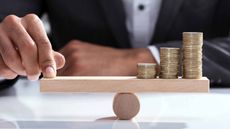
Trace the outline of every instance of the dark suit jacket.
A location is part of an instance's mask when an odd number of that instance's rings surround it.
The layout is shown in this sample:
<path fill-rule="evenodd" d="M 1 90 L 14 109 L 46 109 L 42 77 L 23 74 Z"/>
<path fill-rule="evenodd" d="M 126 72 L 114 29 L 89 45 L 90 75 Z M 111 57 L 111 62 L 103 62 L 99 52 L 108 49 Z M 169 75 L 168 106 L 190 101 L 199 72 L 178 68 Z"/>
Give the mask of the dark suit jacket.
<path fill-rule="evenodd" d="M 1 0 L 0 9 L 0 19 L 2 20 L 6 15 L 13 14 L 20 16 L 30 13 L 34 13 L 40 16 L 45 12 L 47 12 L 50 20 L 52 32 L 51 35 L 54 48 L 59 49 L 65 45 L 69 41 L 73 39 L 77 39 L 98 44 L 120 48 L 130 48 L 131 46 L 125 24 L 125 18 L 126 18 L 121 0 Z M 158 47 L 164 46 L 175 47 L 181 47 L 182 32 L 187 31 L 197 31 L 204 32 L 205 41 L 204 45 L 203 68 L 203 74 L 209 78 L 214 85 L 230 85 L 230 39 L 229 35 L 230 25 L 230 0 L 162 0 L 162 3 L 160 12 L 154 35 L 153 34 L 151 44 L 155 45 Z"/>

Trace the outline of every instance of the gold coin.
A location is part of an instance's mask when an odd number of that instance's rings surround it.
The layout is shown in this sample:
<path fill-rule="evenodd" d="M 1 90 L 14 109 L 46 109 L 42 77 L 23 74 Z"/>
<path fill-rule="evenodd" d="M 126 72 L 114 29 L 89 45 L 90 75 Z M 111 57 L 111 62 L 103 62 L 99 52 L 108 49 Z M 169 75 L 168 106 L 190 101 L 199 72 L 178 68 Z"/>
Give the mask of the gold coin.
<path fill-rule="evenodd" d="M 154 63 L 138 63 L 137 66 L 137 78 L 142 79 L 151 79 L 156 78 L 156 72 L 157 74 L 156 70 L 156 66 L 158 66 Z"/>
<path fill-rule="evenodd" d="M 180 53 L 180 48 L 171 48 L 163 47 L 161 48 L 160 49 L 160 76 L 158 77 L 165 79 L 173 79 L 178 78 L 179 67 Z"/>

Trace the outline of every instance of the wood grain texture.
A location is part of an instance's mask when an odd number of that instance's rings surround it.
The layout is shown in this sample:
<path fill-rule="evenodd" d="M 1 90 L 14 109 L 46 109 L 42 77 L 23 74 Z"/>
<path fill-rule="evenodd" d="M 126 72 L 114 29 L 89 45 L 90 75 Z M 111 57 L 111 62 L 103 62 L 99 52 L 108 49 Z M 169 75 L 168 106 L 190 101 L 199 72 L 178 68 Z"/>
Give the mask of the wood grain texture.
<path fill-rule="evenodd" d="M 59 76 L 55 78 L 44 78 L 40 80 L 40 91 L 43 92 L 110 92 L 125 93 L 148 92 L 209 92 L 209 80 L 205 77 L 204 77 L 200 79 L 181 79 L 183 78 L 175 79 L 138 79 L 134 76 L 70 76 Z"/>

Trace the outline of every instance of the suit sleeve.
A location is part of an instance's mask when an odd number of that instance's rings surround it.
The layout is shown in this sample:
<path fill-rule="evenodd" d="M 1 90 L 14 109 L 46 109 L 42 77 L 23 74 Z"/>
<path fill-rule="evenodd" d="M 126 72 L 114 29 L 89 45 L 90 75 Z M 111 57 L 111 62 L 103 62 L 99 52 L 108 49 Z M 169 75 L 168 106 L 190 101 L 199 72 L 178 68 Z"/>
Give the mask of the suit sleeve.
<path fill-rule="evenodd" d="M 30 13 L 34 13 L 38 15 L 39 17 L 43 13 L 42 0 L 1 0 L 0 5 L 0 22 L 7 16 L 11 14 L 17 15 L 17 16 L 21 17 L 25 15 Z M 10 80 L 1 80 L 0 83 L 0 90 L 6 89 L 7 88 L 15 84 L 15 83 L 18 79 L 18 76 L 16 79 Z"/>
<path fill-rule="evenodd" d="M 203 75 L 208 77 L 210 79 L 212 87 L 213 86 L 230 86 L 230 41 L 230 35 L 229 37 L 212 39 L 210 40 L 205 40 L 203 46 Z M 182 42 L 180 41 L 172 41 L 164 43 L 156 44 L 155 44 L 158 48 L 163 47 L 180 47 L 182 46 Z"/>

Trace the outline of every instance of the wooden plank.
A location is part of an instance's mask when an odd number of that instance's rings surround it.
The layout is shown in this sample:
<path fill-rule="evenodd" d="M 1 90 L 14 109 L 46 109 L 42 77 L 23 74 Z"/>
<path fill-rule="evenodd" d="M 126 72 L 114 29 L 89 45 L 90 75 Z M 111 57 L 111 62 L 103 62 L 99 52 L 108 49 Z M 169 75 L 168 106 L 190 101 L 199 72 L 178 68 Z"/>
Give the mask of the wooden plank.
<path fill-rule="evenodd" d="M 204 77 L 200 79 L 181 79 L 183 78 L 177 79 L 137 79 L 136 77 L 132 76 L 58 76 L 58 77 L 50 79 L 46 78 L 41 79 L 40 82 L 40 91 L 43 92 L 119 92 L 129 93 L 144 92 L 209 92 L 209 80 L 205 77 Z"/>

